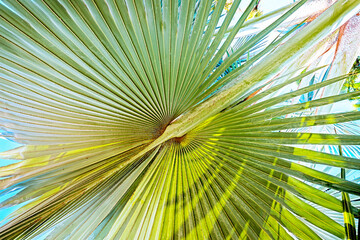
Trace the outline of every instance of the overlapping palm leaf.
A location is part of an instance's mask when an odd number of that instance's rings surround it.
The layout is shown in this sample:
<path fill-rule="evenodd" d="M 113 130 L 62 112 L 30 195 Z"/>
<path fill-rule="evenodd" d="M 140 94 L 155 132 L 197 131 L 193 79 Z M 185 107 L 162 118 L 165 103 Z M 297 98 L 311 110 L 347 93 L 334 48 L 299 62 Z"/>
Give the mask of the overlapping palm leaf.
<path fill-rule="evenodd" d="M 22 205 L 6 219 L 0 229 L 0 239 L 34 239 L 40 235 L 51 239 L 231 239 L 320 239 L 324 236 L 345 238 L 345 227 L 321 209 L 343 213 L 341 198 L 323 191 L 322 187 L 360 196 L 360 186 L 357 181 L 349 181 L 308 166 L 314 164 L 360 171 L 360 161 L 356 157 L 336 155 L 303 148 L 304 145 L 359 145 L 360 136 L 356 134 L 331 134 L 288 131 L 359 120 L 360 112 L 331 113 L 298 115 L 314 109 L 359 96 L 360 92 L 335 93 L 302 103 L 284 104 L 305 94 L 334 86 L 348 77 L 346 68 L 321 82 L 304 86 L 293 92 L 284 90 L 325 69 L 318 64 L 304 63 L 291 67 L 295 59 L 313 51 L 330 32 L 340 27 L 360 10 L 358 1 L 338 2 L 327 10 L 332 17 L 321 15 L 306 27 L 292 30 L 268 44 L 256 55 L 230 74 L 219 78 L 230 65 L 293 15 L 306 1 L 300 1 L 272 24 L 255 35 L 234 52 L 219 67 L 219 63 L 258 1 L 253 0 L 234 26 L 229 25 L 236 15 L 240 1 L 234 1 L 230 8 L 226 1 L 153 1 L 149 0 L 107 1 L 0 1 L 1 21 L 1 56 L 0 80 L 1 128 L 7 131 L 2 135 L 25 145 L 2 153 L 0 157 L 20 161 L 0 168 L 2 196 L 17 191 L 15 195 L 2 202 L 1 208 Z M 360 216 L 357 207 L 348 205 L 355 218 Z M 297 18 L 294 24 L 302 23 L 305 18 Z"/>

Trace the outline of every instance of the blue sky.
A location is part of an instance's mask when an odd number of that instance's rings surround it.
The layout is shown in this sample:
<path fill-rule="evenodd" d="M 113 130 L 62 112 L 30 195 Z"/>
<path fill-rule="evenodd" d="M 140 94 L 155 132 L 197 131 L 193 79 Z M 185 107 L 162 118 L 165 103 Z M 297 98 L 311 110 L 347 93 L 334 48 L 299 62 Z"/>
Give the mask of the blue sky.
<path fill-rule="evenodd" d="M 1 152 L 12 149 L 19 146 L 21 145 L 3 138 L 0 138 L 0 152 Z M 13 207 L 5 209 L 0 209 L 0 221 L 3 219 L 18 207 Z M 13 163 L 14 161 L 0 159 L 0 166 L 2 166 Z M 13 192 L 13 193 L 8 194 L 5 196 L 0 196 L 0 202 L 1 202 L 7 198 L 12 196 L 17 192 Z"/>
<path fill-rule="evenodd" d="M 12 141 L 6 140 L 8 139 L 0 138 L 0 152 L 6 151 L 12 149 L 16 147 L 21 146 L 21 145 Z M 14 161 L 5 160 L 1 159 L 0 162 L 0 166 L 3 166 L 11 163 Z"/>

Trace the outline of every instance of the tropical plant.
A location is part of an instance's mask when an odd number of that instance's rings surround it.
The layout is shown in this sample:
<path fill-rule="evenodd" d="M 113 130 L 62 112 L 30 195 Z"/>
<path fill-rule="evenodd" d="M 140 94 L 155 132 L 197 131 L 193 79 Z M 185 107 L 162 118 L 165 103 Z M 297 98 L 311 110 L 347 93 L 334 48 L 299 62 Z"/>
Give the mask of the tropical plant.
<path fill-rule="evenodd" d="M 240 2 L 184 0 L 180 1 L 128 0 L 71 0 L 27 1 L 1 0 L 0 104 L 2 136 L 20 142 L 22 146 L 0 154 L 1 158 L 15 160 L 12 164 L 0 168 L 1 196 L 13 194 L 0 204 L 2 208 L 18 206 L 16 210 L 4 220 L 0 230 L 0 239 L 125 239 L 319 239 L 356 238 L 354 217 L 359 218 L 359 154 L 360 132 L 355 121 L 360 119 L 359 111 L 334 111 L 334 104 L 360 95 L 359 91 L 339 92 L 359 52 L 360 38 L 359 0 L 309 1 L 303 0 L 274 12 L 249 19 L 259 1 L 253 0 L 240 15 L 238 9 Z"/>

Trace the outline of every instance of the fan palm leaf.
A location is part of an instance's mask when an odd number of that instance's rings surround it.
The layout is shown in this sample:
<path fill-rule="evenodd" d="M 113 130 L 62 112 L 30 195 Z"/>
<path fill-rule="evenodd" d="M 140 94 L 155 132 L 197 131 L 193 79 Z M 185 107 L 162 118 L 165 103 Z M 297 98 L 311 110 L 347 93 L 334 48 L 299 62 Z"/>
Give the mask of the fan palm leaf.
<path fill-rule="evenodd" d="M 224 1 L 199 1 L 195 0 L 169 1 L 134 0 L 118 1 L 107 0 L 12 1 L 2 0 L 0 4 L 1 18 L 0 88 L 1 128 L 6 131 L 1 135 L 24 145 L 0 154 L 0 158 L 18 161 L 0 168 L 1 197 L 17 191 L 1 203 L 2 208 L 20 206 L 4 220 L 0 230 L 0 239 L 34 239 L 41 236 L 50 239 L 233 239 L 321 239 L 325 236 L 344 238 L 350 236 L 344 225 L 327 212 L 342 214 L 344 210 L 341 197 L 324 191 L 322 186 L 341 193 L 346 199 L 346 210 L 358 218 L 360 213 L 349 196 L 360 196 L 360 182 L 345 179 L 309 166 L 314 164 L 335 169 L 360 170 L 360 161 L 356 156 L 338 155 L 310 148 L 317 145 L 340 146 L 360 145 L 360 134 L 341 134 L 316 132 L 322 126 L 347 123 L 360 119 L 359 111 L 335 113 L 325 109 L 335 103 L 359 96 L 359 92 L 340 93 L 333 90 L 343 83 L 359 51 L 355 46 L 359 39 L 349 29 L 358 32 L 357 17 L 360 7 L 359 0 L 338 1 L 332 5 L 315 9 L 307 19 L 299 13 L 308 3 L 304 0 L 272 14 L 246 21 L 259 1 L 253 0 L 240 16 L 237 11 L 241 0 L 234 0 L 231 6 Z M 229 74 L 224 75 L 225 70 L 270 34 L 289 25 L 295 26 L 272 41 L 267 41 L 261 50 Z M 242 31 L 282 12 L 281 16 L 266 27 L 257 31 L 223 61 L 223 56 Z M 325 76 L 324 71 L 332 71 L 317 59 L 326 53 L 329 39 L 338 46 L 335 56 L 347 55 L 346 61 L 340 61 L 341 57 L 333 58 L 332 68 L 338 63 L 343 65 Z M 296 102 L 302 95 L 325 90 L 325 94 L 305 102 Z M 342 39 L 352 43 L 351 48 L 341 49 Z M 317 76 L 322 76 L 322 82 L 304 84 Z M 300 61 L 309 55 L 316 56 L 314 61 Z M 294 84 L 300 86 L 295 91 L 289 91 Z M 318 108 L 321 114 L 308 113 Z M 315 4 L 322 1 L 309 1 Z"/>

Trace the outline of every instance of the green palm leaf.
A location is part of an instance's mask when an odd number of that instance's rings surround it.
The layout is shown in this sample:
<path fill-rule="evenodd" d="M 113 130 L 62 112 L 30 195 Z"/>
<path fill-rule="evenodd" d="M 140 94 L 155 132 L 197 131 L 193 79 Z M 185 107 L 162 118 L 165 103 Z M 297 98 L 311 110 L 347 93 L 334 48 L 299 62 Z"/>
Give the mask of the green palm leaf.
<path fill-rule="evenodd" d="M 341 168 L 359 172 L 360 162 L 355 156 L 337 155 L 312 148 L 318 145 L 357 146 L 360 142 L 359 134 L 335 134 L 316 131 L 327 125 L 343 124 L 360 119 L 359 111 L 335 113 L 329 110 L 336 103 L 359 96 L 359 92 L 339 94 L 336 90 L 346 79 L 351 66 L 358 53 L 355 47 L 359 40 L 350 30 L 357 31 L 360 3 L 355 0 L 337 2 L 312 21 L 319 9 L 307 16 L 297 14 L 310 3 L 304 0 L 263 17 L 245 21 L 259 1 L 252 0 L 242 15 L 237 14 L 240 0 L 234 1 L 228 11 L 226 1 L 200 1 L 194 0 L 172 1 L 131 0 L 119 1 L 106 0 L 82 1 L 4 1 L 0 2 L 1 19 L 0 86 L 2 136 L 24 144 L 18 148 L 0 153 L 0 158 L 18 161 L 0 168 L 0 195 L 7 198 L 0 203 L 2 208 L 21 206 L 5 219 L 0 229 L 0 239 L 34 239 L 41 236 L 51 239 L 233 239 L 322 239 L 324 235 L 339 239 L 348 236 L 348 228 L 331 215 L 343 213 L 342 197 L 332 193 L 341 191 L 346 201 L 346 210 L 358 218 L 360 210 L 351 204 L 350 196 L 360 196 L 359 180 L 350 181 L 310 166 L 326 166 L 332 169 Z M 267 43 L 257 54 L 226 76 L 224 71 L 261 41 L 290 23 L 297 26 Z M 244 30 L 258 25 L 282 12 L 281 16 L 268 26 L 257 31 L 219 65 L 219 61 Z M 336 56 L 348 56 L 343 62 L 334 57 L 329 68 L 318 59 L 327 54 L 330 40 L 336 45 Z M 315 93 L 315 98 L 304 102 L 296 102 L 299 97 Z M 324 81 L 308 84 L 309 80 L 324 75 Z M 342 47 L 351 41 L 352 50 Z M 300 86 L 295 91 L 288 91 L 295 85 Z M 318 57 L 310 63 L 309 55 Z M 6 197 L 16 190 L 15 196 Z"/>

